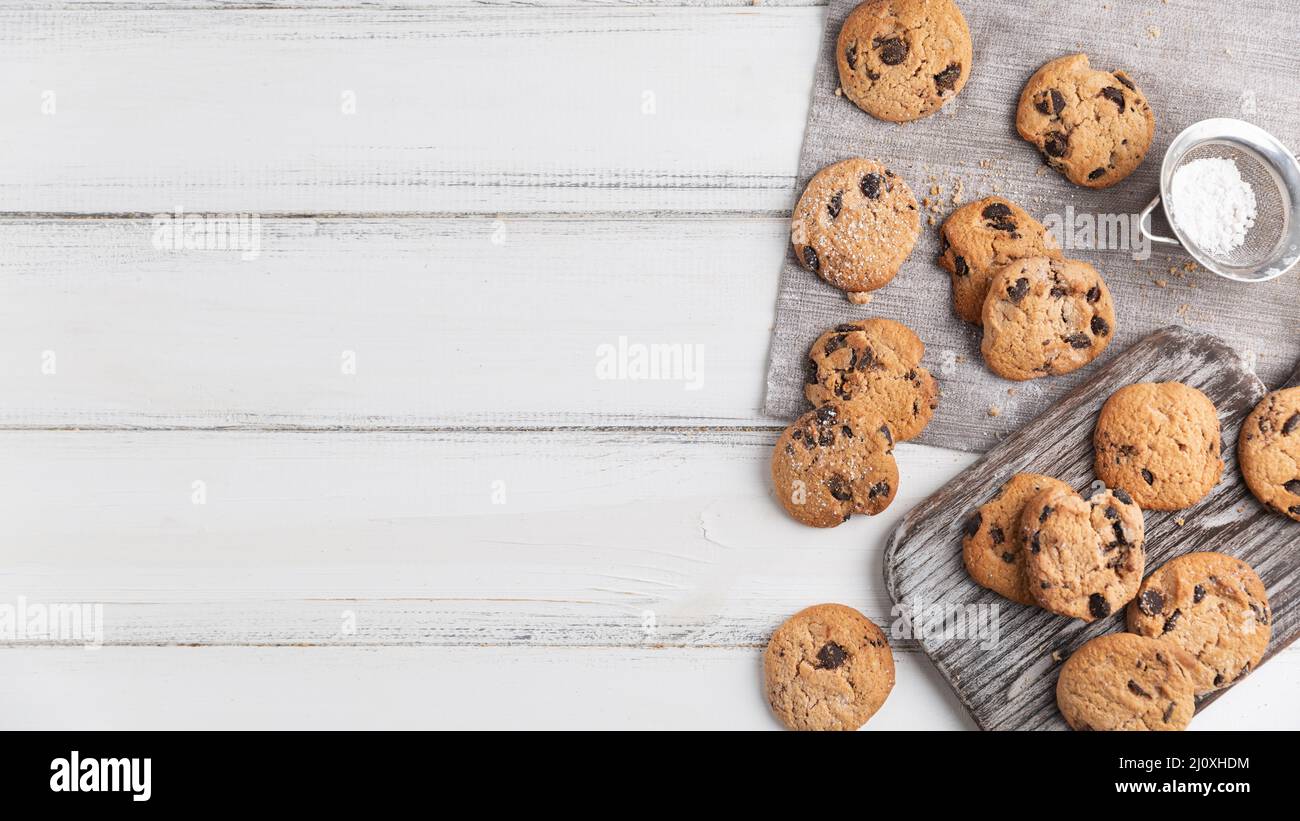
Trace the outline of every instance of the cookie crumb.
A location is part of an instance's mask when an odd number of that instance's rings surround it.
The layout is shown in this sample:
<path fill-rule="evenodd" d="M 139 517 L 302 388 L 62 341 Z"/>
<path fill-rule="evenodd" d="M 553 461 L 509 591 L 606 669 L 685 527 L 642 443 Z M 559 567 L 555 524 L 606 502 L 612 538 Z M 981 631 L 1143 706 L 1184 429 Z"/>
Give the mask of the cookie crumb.
<path fill-rule="evenodd" d="M 1179 527 L 1185 526 L 1186 522 L 1185 518 L 1179 517 L 1175 519 L 1175 524 Z"/>
<path fill-rule="evenodd" d="M 1155 26 L 1150 26 L 1147 32 L 1148 36 L 1152 39 L 1158 39 L 1161 35 L 1161 31 L 1159 27 Z"/>
<path fill-rule="evenodd" d="M 1155 279 L 1154 284 L 1158 287 L 1162 288 L 1166 288 L 1168 284 L 1167 280 L 1163 279 Z"/>
<path fill-rule="evenodd" d="M 996 406 L 990 406 L 988 409 L 988 416 L 992 417 L 996 417 L 1000 416 L 1001 412 L 1000 408 Z"/>
<path fill-rule="evenodd" d="M 937 220 L 934 215 L 930 215 L 927 219 L 928 225 L 933 226 L 937 224 Z"/>
<path fill-rule="evenodd" d="M 984 169 L 988 169 L 992 167 L 992 161 L 988 159 L 982 159 L 979 163 L 979 167 Z"/>
<path fill-rule="evenodd" d="M 857 305 L 865 305 L 870 303 L 874 295 L 870 292 L 846 292 L 846 296 L 851 303 Z"/>
<path fill-rule="evenodd" d="M 1017 392 L 1017 389 L 1013 387 L 1007 389 L 1007 396 L 1015 396 Z"/>
<path fill-rule="evenodd" d="M 843 96 L 843 91 L 842 87 L 837 86 L 835 90 L 835 94 L 838 98 Z"/>

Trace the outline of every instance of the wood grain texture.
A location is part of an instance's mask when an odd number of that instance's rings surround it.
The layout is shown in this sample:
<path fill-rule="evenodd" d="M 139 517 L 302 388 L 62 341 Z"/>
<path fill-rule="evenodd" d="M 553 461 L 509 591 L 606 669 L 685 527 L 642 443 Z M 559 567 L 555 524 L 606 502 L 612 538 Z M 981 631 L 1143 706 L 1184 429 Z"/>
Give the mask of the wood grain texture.
<path fill-rule="evenodd" d="M 698 8 L 767 6 L 778 7 L 806 7 L 825 6 L 828 0 L 187 0 L 183 4 L 163 0 L 51 0 L 47 3 L 36 0 L 0 0 L 0 9 L 49 11 L 55 9 L 80 10 L 128 10 L 154 12 L 181 8 L 210 10 L 241 11 L 256 9 L 288 11 L 306 9 L 377 11 L 436 9 L 462 7 L 468 8 L 571 9 L 610 7 L 633 8 Z"/>
<path fill-rule="evenodd" d="M 64 431 L 0 433 L 0 521 L 5 522 L 6 546 L 0 568 L 0 601 L 102 602 L 106 643 L 111 645 L 760 647 L 783 618 L 815 601 L 842 601 L 888 625 L 891 606 L 879 573 L 884 538 L 905 512 L 971 460 L 968 456 L 906 445 L 898 450 L 908 478 L 891 510 L 877 517 L 859 517 L 829 532 L 800 527 L 770 497 L 768 467 L 775 434 L 764 430 L 581 430 L 336 433 Z"/>
<path fill-rule="evenodd" d="M 164 4 L 148 10 L 0 10 L 0 104 L 8 113 L 0 127 L 0 213 L 159 213 L 182 206 L 189 212 L 295 213 L 685 211 L 788 212 L 823 8 L 772 8 L 431 6 L 413 9 L 173 9 Z M 355 114 L 344 111 L 344 92 L 353 94 Z"/>
<path fill-rule="evenodd" d="M 998 605 L 1001 619 L 1001 638 L 995 650 L 980 649 L 979 642 L 922 638 L 921 646 L 948 680 L 978 725 L 985 729 L 1065 729 L 1053 697 L 1059 662 L 1093 636 L 1124 629 L 1123 611 L 1089 625 L 1034 608 L 1014 604 L 970 581 L 962 563 L 960 533 L 964 520 L 1014 473 L 1028 471 L 1055 476 L 1083 491 L 1093 480 L 1092 432 L 1100 406 L 1117 388 L 1139 381 L 1180 381 L 1204 391 L 1216 405 L 1222 426 L 1226 467 L 1223 479 L 1205 500 L 1185 511 L 1145 513 L 1148 572 L 1172 557 L 1197 550 L 1221 551 L 1248 561 L 1265 582 L 1275 617 L 1267 661 L 1300 635 L 1300 555 L 1295 550 L 1300 526 L 1261 507 L 1247 491 L 1236 466 L 1235 447 L 1241 422 L 1266 390 L 1236 351 L 1215 338 L 1172 327 L 1152 335 L 1121 354 L 1052 409 L 1020 430 L 910 512 L 891 537 L 885 556 L 885 583 L 895 603 L 919 600 L 929 604 Z"/>
<path fill-rule="evenodd" d="M 262 648 L 230 647 L 170 648 L 110 647 L 95 651 L 63 648 L 0 648 L 5 675 L 0 678 L 0 730 L 355 729 L 578 730 L 582 729 L 781 730 L 768 708 L 761 683 L 761 650 L 754 648 L 544 648 L 506 647 Z M 909 653 L 896 659 L 898 686 L 868 726 L 872 730 L 960 730 L 972 727 L 946 686 L 923 656 Z M 1295 664 L 1280 685 L 1300 679 L 1300 664 Z M 1243 719 L 1257 720 L 1249 705 L 1243 705 Z"/>
<path fill-rule="evenodd" d="M 103 428 L 402 429 L 550 426 L 776 426 L 759 411 L 777 269 L 769 262 L 786 240 L 784 220 L 656 217 L 277 219 L 263 221 L 260 254 L 250 261 L 234 251 L 162 251 L 153 247 L 150 219 L 0 220 L 0 424 L 9 428 Z M 598 367 L 624 338 L 630 346 L 659 345 L 691 356 L 691 369 L 659 379 L 612 378 Z M 54 355 L 54 374 L 43 366 Z"/>

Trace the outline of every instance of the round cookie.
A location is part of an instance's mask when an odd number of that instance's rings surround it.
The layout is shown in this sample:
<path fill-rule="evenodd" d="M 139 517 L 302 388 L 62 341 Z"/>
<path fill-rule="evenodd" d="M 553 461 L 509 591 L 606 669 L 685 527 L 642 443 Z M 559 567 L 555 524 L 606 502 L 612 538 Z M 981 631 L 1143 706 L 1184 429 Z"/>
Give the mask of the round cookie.
<path fill-rule="evenodd" d="M 1250 490 L 1261 503 L 1300 522 L 1300 386 L 1270 393 L 1256 407 L 1243 424 L 1238 442 L 1238 457 L 1242 473 Z"/>
<path fill-rule="evenodd" d="M 983 308 L 983 338 L 981 348 L 986 363 L 993 372 L 1013 381 L 1072 372 L 1094 360 L 1109 344 L 1115 328 L 1114 304 L 1104 280 L 1090 264 L 1075 260 L 1033 257 L 1015 261 L 994 271 Z"/>
<path fill-rule="evenodd" d="M 1126 612 L 1130 632 L 1172 643 L 1190 656 L 1187 668 L 1198 695 L 1228 686 L 1258 666 L 1269 644 L 1271 615 L 1264 585 L 1247 563 L 1217 552 L 1193 552 L 1170 560 L 1148 576 Z"/>
<path fill-rule="evenodd" d="M 1026 502 L 1020 524 L 1024 546 L 1025 568 L 1029 588 L 1039 606 L 1050 611 L 1089 622 L 1110 615 L 1134 598 L 1141 582 L 1145 563 L 1143 518 L 1141 510 L 1122 490 L 1102 490 L 1085 499 L 1071 490 L 1048 489 Z"/>
<path fill-rule="evenodd" d="M 1015 260 L 1039 256 L 1060 259 L 1061 253 L 1055 240 L 1042 225 L 1017 205 L 1001 197 L 989 197 L 963 205 L 952 212 L 942 225 L 940 234 L 941 246 L 939 264 L 951 274 L 954 310 L 966 322 L 981 324 L 983 307 L 993 271 Z"/>
<path fill-rule="evenodd" d="M 771 462 L 772 479 L 777 496 L 788 513 L 801 523 L 816 527 L 835 527 L 855 513 L 874 515 L 886 509 L 892 501 L 898 487 L 898 470 L 893 454 L 893 435 L 881 416 L 863 405 L 833 402 L 806 413 L 784 431 L 775 445 Z"/>
<path fill-rule="evenodd" d="M 1057 682 L 1056 697 L 1061 714 L 1072 729 L 1104 731 L 1125 730 L 1184 730 L 1194 716 L 1195 704 L 1192 680 L 1180 662 L 1179 651 L 1164 642 L 1132 634 L 1119 633 L 1095 637 L 1076 650 L 1063 665 Z"/>
<path fill-rule="evenodd" d="M 895 674 L 892 652 L 884 633 L 872 622 L 854 609 L 838 604 L 821 604 L 804 609 L 783 623 L 772 635 L 764 656 L 765 693 L 775 714 L 788 728 L 796 730 L 856 730 L 868 721 L 886 700 L 894 684 Z"/>
<path fill-rule="evenodd" d="M 1023 536 L 1019 521 L 1027 501 L 1050 488 L 1066 493 L 1074 493 L 1069 485 L 1053 478 L 1037 474 L 1026 473 L 1013 475 L 999 490 L 995 496 L 967 519 L 963 528 L 963 560 L 968 573 L 975 582 L 1013 601 L 1032 606 L 1037 602 L 1029 589 L 1023 553 Z"/>
<path fill-rule="evenodd" d="M 875 318 L 839 325 L 819 337 L 810 350 L 805 389 L 806 398 L 816 407 L 838 399 L 848 402 L 863 403 L 882 415 L 893 436 L 900 441 L 913 438 L 925 428 L 937 407 L 939 395 L 938 384 L 928 370 L 920 366 L 925 346 L 912 330 L 892 319 Z"/>
<path fill-rule="evenodd" d="M 1215 406 L 1201 391 L 1178 382 L 1132 384 L 1117 391 L 1103 404 L 1094 433 L 1094 473 L 1105 485 L 1125 489 L 1143 509 L 1168 511 L 1189 507 L 1202 499 L 1218 482 L 1223 472 L 1220 426 Z"/>
<path fill-rule="evenodd" d="M 1154 116 L 1143 94 L 1124 72 L 1109 73 L 1091 68 L 1086 54 L 1074 54 L 1048 62 L 1032 76 L 1022 91 L 1015 124 L 1021 136 L 1039 149 L 1048 165 L 1056 169 L 1072 182 L 1090 188 L 1106 188 L 1123 180 L 1141 164 L 1151 144 L 1155 128 Z"/>
<path fill-rule="evenodd" d="M 920 218 L 914 195 L 903 180 L 880 164 L 863 158 L 851 158 L 823 168 L 811 179 L 797 204 L 792 218 L 791 238 L 796 258 L 801 264 L 830 284 L 847 292 L 851 300 L 860 301 L 868 293 L 889 284 L 911 251 L 919 234 Z"/>
<path fill-rule="evenodd" d="M 857 6 L 846 18 L 837 40 L 837 62 L 842 90 L 853 103 L 876 118 L 892 122 L 905 122 L 931 115 L 959 93 L 967 82 L 972 62 L 972 46 L 969 29 L 960 9 L 950 0 L 870 0 Z"/>

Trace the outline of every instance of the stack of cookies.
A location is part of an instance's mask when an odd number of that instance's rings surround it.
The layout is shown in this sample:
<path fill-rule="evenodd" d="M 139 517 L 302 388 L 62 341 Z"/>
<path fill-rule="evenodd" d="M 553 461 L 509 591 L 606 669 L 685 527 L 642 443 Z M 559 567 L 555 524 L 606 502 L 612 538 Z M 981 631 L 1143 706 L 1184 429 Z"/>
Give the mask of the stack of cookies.
<path fill-rule="evenodd" d="M 1213 404 L 1202 392 L 1181 383 L 1140 383 L 1117 390 L 1103 405 L 1093 434 L 1097 482 L 1086 499 L 1060 480 L 1036 474 L 1015 474 L 964 522 L 963 561 L 973 580 L 1013 601 L 1092 623 L 1126 608 L 1129 634 L 1100 636 L 1084 645 L 1063 666 L 1058 683 L 1058 704 L 1068 723 L 1077 729 L 1183 729 L 1192 718 L 1195 697 L 1229 685 L 1259 664 L 1269 641 L 1271 616 L 1262 582 L 1246 563 L 1216 552 L 1192 553 L 1173 559 L 1143 579 L 1145 568 L 1143 510 L 1173 511 L 1196 504 L 1210 492 L 1223 474 L 1219 420 Z M 1295 426 L 1300 429 L 1300 401 Z"/>
<path fill-rule="evenodd" d="M 835 527 L 855 513 L 874 515 L 886 509 L 898 490 L 899 475 L 893 452 L 895 442 L 919 436 L 938 406 L 939 390 L 936 380 L 921 364 L 925 345 L 909 328 L 892 320 L 876 318 L 840 324 L 819 336 L 809 352 L 805 393 L 813 408 L 784 430 L 776 442 L 771 461 L 772 484 L 785 510 L 797 521 L 815 527 Z"/>
<path fill-rule="evenodd" d="M 951 274 L 954 311 L 964 320 L 983 326 L 982 354 L 989 369 L 1003 378 L 1019 381 L 1072 372 L 1095 360 L 1109 345 L 1116 327 L 1115 308 L 1104 278 L 1087 262 L 1063 258 L 1044 226 L 1013 202 L 1000 197 L 990 197 L 964 205 L 952 213 L 942 226 L 939 264 Z"/>

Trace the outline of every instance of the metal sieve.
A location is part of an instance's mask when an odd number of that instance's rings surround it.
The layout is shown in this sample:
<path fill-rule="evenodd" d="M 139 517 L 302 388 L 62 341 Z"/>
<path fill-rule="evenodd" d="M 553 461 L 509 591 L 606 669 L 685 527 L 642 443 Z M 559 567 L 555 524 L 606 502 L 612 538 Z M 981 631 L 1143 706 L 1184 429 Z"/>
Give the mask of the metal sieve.
<path fill-rule="evenodd" d="M 1202 120 L 1185 129 L 1173 140 L 1164 156 L 1160 177 L 1160 194 L 1143 209 L 1139 224 L 1141 232 L 1153 242 L 1180 245 L 1202 266 L 1222 277 L 1241 282 L 1263 282 L 1282 275 L 1300 261 L 1300 222 L 1295 211 L 1300 207 L 1300 164 L 1289 149 L 1266 131 L 1245 121 L 1228 118 Z M 1203 158 L 1226 158 L 1234 161 L 1243 179 L 1252 187 L 1256 202 L 1256 219 L 1243 244 L 1226 255 L 1213 255 L 1198 247 L 1180 228 L 1173 215 L 1177 203 L 1171 203 L 1171 187 L 1175 172 L 1186 163 Z M 1151 213 L 1162 201 L 1164 215 L 1177 239 L 1154 234 L 1151 228 Z"/>

